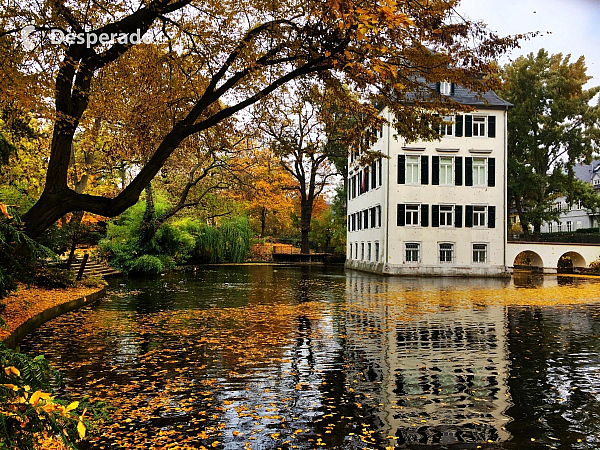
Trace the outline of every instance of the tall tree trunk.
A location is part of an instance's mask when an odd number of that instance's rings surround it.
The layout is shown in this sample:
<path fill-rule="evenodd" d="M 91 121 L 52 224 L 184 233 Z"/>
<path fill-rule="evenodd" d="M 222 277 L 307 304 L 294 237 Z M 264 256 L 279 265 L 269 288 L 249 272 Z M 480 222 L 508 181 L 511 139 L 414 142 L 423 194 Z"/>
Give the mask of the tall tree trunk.
<path fill-rule="evenodd" d="M 527 221 L 524 216 L 524 214 L 522 208 L 521 199 L 518 197 L 515 198 L 515 203 L 522 230 L 524 236 L 527 237 L 529 236 L 529 225 Z"/>
<path fill-rule="evenodd" d="M 311 229 L 311 224 L 312 214 L 314 199 L 312 196 L 309 196 L 301 200 L 301 253 L 307 254 L 310 253 L 309 233 Z"/>
<path fill-rule="evenodd" d="M 262 208 L 261 215 L 261 237 L 264 237 L 265 233 L 266 223 L 266 219 L 267 211 L 266 207 L 263 206 Z"/>

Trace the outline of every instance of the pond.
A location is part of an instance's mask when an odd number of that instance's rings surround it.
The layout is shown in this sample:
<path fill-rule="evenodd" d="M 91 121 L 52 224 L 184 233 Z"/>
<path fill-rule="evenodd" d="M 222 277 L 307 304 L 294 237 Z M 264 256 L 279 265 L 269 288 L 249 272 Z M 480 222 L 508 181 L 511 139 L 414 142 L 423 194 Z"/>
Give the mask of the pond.
<path fill-rule="evenodd" d="M 217 266 L 144 280 L 120 279 L 111 284 L 108 296 L 95 304 L 57 318 L 38 329 L 21 343 L 22 352 L 45 355 L 65 376 L 66 386 L 60 394 L 75 399 L 85 396 L 105 399 L 116 408 L 101 437 L 90 444 L 90 448 L 176 448 L 273 449 L 277 448 L 406 449 L 600 449 L 600 282 L 578 277 L 539 277 L 523 274 L 511 279 L 389 278 L 336 268 L 260 266 Z"/>

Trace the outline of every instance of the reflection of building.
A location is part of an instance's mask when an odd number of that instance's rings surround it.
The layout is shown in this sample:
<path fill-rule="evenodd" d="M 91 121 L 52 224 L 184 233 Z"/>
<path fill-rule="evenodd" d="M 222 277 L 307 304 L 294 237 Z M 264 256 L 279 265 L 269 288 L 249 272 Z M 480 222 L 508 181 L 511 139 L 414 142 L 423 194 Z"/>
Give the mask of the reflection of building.
<path fill-rule="evenodd" d="M 509 103 L 489 92 L 480 96 L 452 83 L 439 83 L 437 91 L 455 101 L 475 108 L 472 112 L 444 117 L 446 123 L 440 128 L 441 140 L 432 142 L 421 141 L 409 142 L 397 134 L 392 126 L 386 125 L 379 134 L 379 139 L 371 149 L 387 156 L 365 165 L 360 154 L 352 153 L 348 161 L 348 197 L 347 267 L 379 273 L 399 274 L 462 275 L 497 275 L 506 273 L 505 248 L 506 119 Z M 381 114 L 391 124 L 395 120 L 387 107 Z"/>
<path fill-rule="evenodd" d="M 581 229 L 598 227 L 600 215 L 600 211 L 592 211 L 582 207 L 580 202 L 573 204 L 568 204 L 565 197 L 559 197 L 554 203 L 553 208 L 560 212 L 559 220 L 542 224 L 541 231 L 545 233 L 550 232 L 569 232 Z M 595 160 L 589 165 L 578 165 L 574 167 L 574 174 L 579 180 L 592 185 L 596 192 L 600 194 L 600 160 Z"/>
<path fill-rule="evenodd" d="M 346 286 L 349 309 L 346 325 L 348 351 L 357 365 L 349 369 L 349 378 L 357 381 L 350 386 L 369 404 L 378 409 L 383 433 L 396 436 L 396 443 L 445 444 L 503 441 L 511 437 L 503 428 L 508 419 L 503 414 L 510 404 L 507 383 L 508 368 L 505 307 L 500 306 L 472 307 L 468 309 L 452 306 L 453 288 L 415 291 L 400 289 L 387 290 L 391 281 L 359 274 L 349 274 Z"/>

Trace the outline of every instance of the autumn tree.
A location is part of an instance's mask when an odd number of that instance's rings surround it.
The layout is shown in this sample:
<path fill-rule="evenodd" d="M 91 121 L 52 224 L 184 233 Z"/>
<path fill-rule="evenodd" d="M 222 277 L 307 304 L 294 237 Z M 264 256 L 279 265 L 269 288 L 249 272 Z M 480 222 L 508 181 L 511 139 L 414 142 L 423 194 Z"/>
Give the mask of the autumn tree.
<path fill-rule="evenodd" d="M 600 87 L 583 88 L 590 78 L 586 73 L 584 56 L 572 63 L 569 55 L 550 55 L 542 48 L 536 55 L 532 53 L 525 57 L 520 57 L 503 69 L 504 87 L 498 94 L 515 105 L 508 114 L 508 190 L 509 202 L 518 212 L 524 233 L 528 234 L 528 225 L 533 224 L 534 232 L 538 238 L 543 221 L 558 220 L 559 213 L 551 207 L 558 196 L 566 196 L 570 202 L 582 201 L 586 207 L 595 209 L 598 205 L 598 197 L 590 194 L 591 189 L 575 178 L 572 166 L 582 161 L 589 161 L 593 153 L 598 150 L 600 108 L 598 104 L 592 106 L 592 100 L 600 91 Z"/>
<path fill-rule="evenodd" d="M 426 104 L 431 113 L 446 100 L 427 89 L 427 82 L 447 80 L 475 89 L 490 87 L 481 75 L 489 73 L 498 53 L 514 44 L 514 39 L 501 39 L 486 31 L 483 24 L 464 20 L 453 11 L 458 1 L 432 0 L 425 3 L 389 0 L 370 2 L 350 0 L 265 2 L 261 0 L 223 2 L 208 0 L 153 0 L 121 4 L 103 0 L 90 3 L 77 0 L 68 3 L 1 0 L 0 37 L 8 37 L 9 44 L 0 61 L 20 43 L 14 38 L 23 32 L 30 52 L 31 70 L 40 79 L 36 86 L 46 90 L 37 100 L 39 104 L 49 97 L 54 99 L 52 115 L 53 129 L 49 161 L 44 189 L 38 201 L 23 217 L 28 235 L 36 236 L 66 213 L 81 210 L 107 216 L 116 216 L 131 206 L 177 148 L 189 137 L 208 129 L 267 96 L 290 81 L 308 74 L 325 73 L 342 80 L 354 90 L 364 95 L 378 95 L 396 115 L 399 131 L 410 130 L 414 107 Z M 176 93 L 179 99 L 171 127 L 147 138 L 151 155 L 129 183 L 114 197 L 76 192 L 70 184 L 68 174 L 74 137 L 93 100 L 92 86 L 98 77 L 112 69 L 138 43 L 139 36 L 147 36 L 157 45 L 167 45 L 173 58 L 181 61 L 181 73 L 191 81 L 186 88 Z M 64 34 L 75 33 L 75 39 L 66 39 L 58 46 L 48 41 L 59 32 Z M 148 107 L 160 107 L 160 96 L 154 92 L 146 95 Z M 143 67 L 138 65 L 131 68 L 133 75 Z M 211 108 L 222 100 L 225 108 Z"/>

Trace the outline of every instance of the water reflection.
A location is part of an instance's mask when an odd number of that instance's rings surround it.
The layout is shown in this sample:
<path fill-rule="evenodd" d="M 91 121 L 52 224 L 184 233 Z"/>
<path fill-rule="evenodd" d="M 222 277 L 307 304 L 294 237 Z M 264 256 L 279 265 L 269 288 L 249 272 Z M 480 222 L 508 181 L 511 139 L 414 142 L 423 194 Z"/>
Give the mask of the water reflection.
<path fill-rule="evenodd" d="M 116 405 L 115 424 L 108 426 L 93 448 L 139 448 L 175 446 L 182 448 L 365 448 L 491 448 L 498 449 L 559 448 L 563 449 L 596 448 L 600 445 L 600 420 L 598 375 L 600 368 L 598 307 L 595 303 L 598 284 L 575 277 L 517 277 L 513 279 L 389 278 L 317 267 L 245 266 L 213 268 L 148 280 L 121 280 L 102 302 L 51 321 L 22 342 L 24 351 L 44 354 L 66 374 L 67 387 L 63 394 L 77 398 L 83 394 L 103 398 Z M 558 294 L 580 303 L 562 306 L 520 305 L 517 300 L 555 298 Z"/>
<path fill-rule="evenodd" d="M 506 339 L 506 310 L 500 306 L 468 310 L 453 310 L 443 305 L 416 316 L 412 308 L 401 301 L 392 306 L 380 301 L 379 292 L 390 290 L 390 285 L 360 276 L 348 276 L 347 281 L 347 300 L 350 306 L 346 322 L 348 340 L 355 371 L 359 374 L 357 387 L 369 402 L 378 406 L 383 434 L 396 436 L 396 444 L 442 444 L 494 442 L 507 440 L 510 436 L 504 427 L 508 418 L 503 414 L 510 404 L 507 385 L 508 361 Z M 450 280 L 436 279 L 439 288 L 457 286 Z"/>

